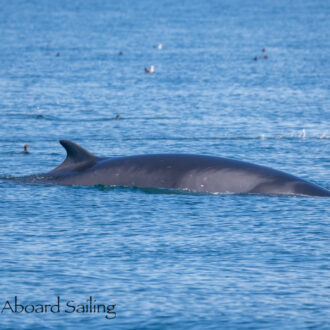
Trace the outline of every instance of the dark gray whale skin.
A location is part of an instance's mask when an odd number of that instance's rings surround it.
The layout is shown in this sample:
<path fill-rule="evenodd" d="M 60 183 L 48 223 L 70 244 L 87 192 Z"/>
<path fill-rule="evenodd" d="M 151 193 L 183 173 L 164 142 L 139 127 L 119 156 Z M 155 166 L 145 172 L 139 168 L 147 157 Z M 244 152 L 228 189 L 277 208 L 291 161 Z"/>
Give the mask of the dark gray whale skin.
<path fill-rule="evenodd" d="M 319 186 L 283 172 L 266 167 L 240 161 L 217 157 L 186 154 L 159 154 L 104 158 L 97 157 L 80 146 L 68 140 L 61 140 L 60 142 L 67 152 L 67 157 L 63 163 L 48 173 L 25 177 L 25 181 L 32 182 L 42 182 L 63 185 L 75 185 L 84 186 L 101 185 L 148 188 L 160 188 L 180 190 L 186 190 L 194 192 L 217 193 L 263 194 L 274 195 L 297 195 L 330 197 L 330 191 Z"/>

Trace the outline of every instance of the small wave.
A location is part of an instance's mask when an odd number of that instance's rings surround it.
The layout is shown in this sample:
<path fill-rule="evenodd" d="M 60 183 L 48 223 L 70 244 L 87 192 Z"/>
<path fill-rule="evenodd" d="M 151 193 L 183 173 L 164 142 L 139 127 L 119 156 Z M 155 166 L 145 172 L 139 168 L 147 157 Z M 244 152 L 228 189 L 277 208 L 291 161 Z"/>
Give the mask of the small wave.
<path fill-rule="evenodd" d="M 306 137 L 299 135 L 290 135 L 268 136 L 265 134 L 261 134 L 257 136 L 234 136 L 212 137 L 192 137 L 194 138 L 188 137 L 163 137 L 141 138 L 124 138 L 123 141 L 156 141 L 160 140 L 173 141 L 210 141 L 233 140 L 297 140 L 302 139 L 311 140 L 326 139 L 330 139 L 330 136 L 325 134 Z"/>
<path fill-rule="evenodd" d="M 148 194 L 177 195 L 208 195 L 208 193 L 195 192 L 187 189 L 181 190 L 177 189 L 157 188 L 135 187 L 116 186 L 108 185 L 94 185 L 96 186 L 84 187 L 80 186 L 80 187 L 90 189 L 96 189 L 100 191 L 118 191 L 127 192 L 125 191 L 134 192 L 140 192 Z"/>
<path fill-rule="evenodd" d="M 5 116 L 7 117 L 15 119 L 34 119 L 41 120 L 56 121 L 61 120 L 57 117 L 52 115 L 46 115 L 42 113 L 10 113 Z"/>

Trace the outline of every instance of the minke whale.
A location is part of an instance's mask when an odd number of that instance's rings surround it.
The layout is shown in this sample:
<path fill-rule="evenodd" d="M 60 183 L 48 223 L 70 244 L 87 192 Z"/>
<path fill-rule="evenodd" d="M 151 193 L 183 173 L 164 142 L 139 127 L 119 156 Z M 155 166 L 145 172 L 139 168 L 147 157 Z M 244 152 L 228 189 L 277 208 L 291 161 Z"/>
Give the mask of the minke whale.
<path fill-rule="evenodd" d="M 298 195 L 330 197 L 330 191 L 292 175 L 270 168 L 241 161 L 218 157 L 188 154 L 162 154 L 140 155 L 120 157 L 97 157 L 76 143 L 66 140 L 59 141 L 67 152 L 67 156 L 63 163 L 48 173 L 32 175 L 24 178 L 25 181 L 37 183 L 41 182 L 61 185 L 84 186 L 100 185 L 130 187 L 151 188 L 160 188 L 178 190 L 185 190 L 193 192 L 212 193 L 260 194 L 275 195 Z"/>

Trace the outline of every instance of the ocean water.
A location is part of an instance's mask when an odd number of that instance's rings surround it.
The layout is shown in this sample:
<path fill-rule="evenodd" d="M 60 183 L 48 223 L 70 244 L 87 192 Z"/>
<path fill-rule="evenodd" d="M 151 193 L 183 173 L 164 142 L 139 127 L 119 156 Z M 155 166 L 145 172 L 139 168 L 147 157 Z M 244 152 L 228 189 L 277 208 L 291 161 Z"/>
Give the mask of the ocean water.
<path fill-rule="evenodd" d="M 19 184 L 9 178 L 48 171 L 63 162 L 66 153 L 57 140 L 71 139 L 99 156 L 161 153 L 196 153 L 233 158 L 273 167 L 296 175 L 330 189 L 330 114 L 329 1 L 245 1 L 241 0 L 187 1 L 49 1 L 0 1 L 0 266 L 0 329 L 46 329 L 67 328 L 92 329 L 330 329 L 330 224 L 329 199 L 323 198 L 193 194 L 121 187 L 71 187 Z M 18 304 L 55 305 L 60 298 L 59 311 L 30 312 L 32 308 L 16 313 L 7 308 L 14 305 L 16 295 Z M 93 304 L 103 304 L 114 308 L 109 312 L 86 311 L 91 296 Z M 155 66 L 155 74 L 145 74 L 144 67 Z M 25 143 L 30 144 L 30 154 L 21 153 Z M 164 46 L 160 51 L 152 47 L 160 43 Z"/>

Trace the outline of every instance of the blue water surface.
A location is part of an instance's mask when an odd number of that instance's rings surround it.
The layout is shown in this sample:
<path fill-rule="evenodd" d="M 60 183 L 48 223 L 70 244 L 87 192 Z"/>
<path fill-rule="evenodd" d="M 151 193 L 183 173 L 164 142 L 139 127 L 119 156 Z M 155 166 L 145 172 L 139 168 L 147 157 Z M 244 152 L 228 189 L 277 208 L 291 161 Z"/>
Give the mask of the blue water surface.
<path fill-rule="evenodd" d="M 158 1 L 54 0 L 8 1 L 0 0 L 0 251 L 0 329 L 92 329 L 330 329 L 330 231 L 329 198 L 191 194 L 148 189 L 112 187 L 72 187 L 20 184 L 8 178 L 49 171 L 65 159 L 65 150 L 58 144 L 58 139 L 71 139 L 98 155 L 109 156 L 158 153 L 192 153 L 228 157 L 273 167 L 301 177 L 329 189 L 330 119 L 330 22 L 330 2 L 318 0 L 278 1 L 263 0 Z M 60 313 L 14 313 L 4 308 L 6 301 L 13 304 L 16 295 L 20 304 L 55 304 L 59 295 L 62 304 Z M 65 303 L 87 304 L 91 295 L 96 303 L 115 304 L 116 319 L 106 319 L 106 313 L 64 312 Z M 155 66 L 155 74 L 145 74 L 144 67 Z M 21 153 L 25 143 L 30 144 L 30 154 Z M 160 43 L 164 46 L 160 51 L 152 47 Z"/>

